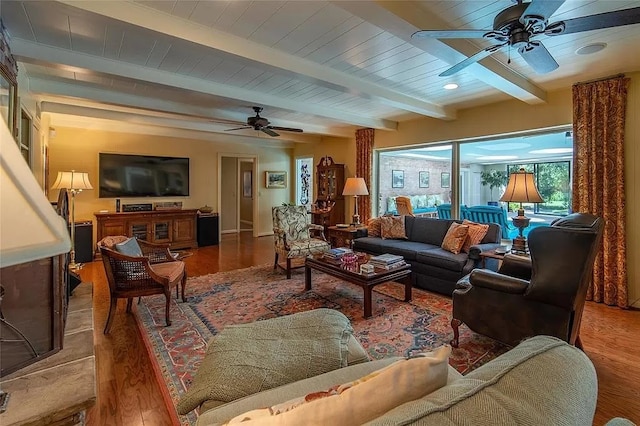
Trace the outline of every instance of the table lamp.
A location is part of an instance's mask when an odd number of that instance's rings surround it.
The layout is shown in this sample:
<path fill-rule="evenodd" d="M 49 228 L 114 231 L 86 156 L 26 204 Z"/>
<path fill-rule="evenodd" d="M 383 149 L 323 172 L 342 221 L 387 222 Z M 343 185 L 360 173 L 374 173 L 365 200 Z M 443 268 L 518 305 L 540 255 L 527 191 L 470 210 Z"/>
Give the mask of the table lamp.
<path fill-rule="evenodd" d="M 514 226 L 519 229 L 519 235 L 513 240 L 512 251 L 514 253 L 526 254 L 528 251 L 526 239 L 523 235 L 523 230 L 529 226 L 530 218 L 525 216 L 522 203 L 537 203 L 544 202 L 536 187 L 534 180 L 534 174 L 521 168 L 519 171 L 510 174 L 506 190 L 499 201 L 510 202 L 520 202 L 520 207 L 517 212 L 517 216 L 512 218 Z"/>
<path fill-rule="evenodd" d="M 369 195 L 368 188 L 367 190 L 366 184 L 363 178 L 354 177 L 352 178 L 347 178 L 342 195 L 352 195 L 354 198 L 354 213 L 351 225 L 356 226 L 360 225 L 360 217 L 358 211 L 358 197 L 362 195 Z"/>
<path fill-rule="evenodd" d="M 73 270 L 75 269 L 79 269 L 83 266 L 75 262 L 75 195 L 85 189 L 93 189 L 89 181 L 88 173 L 84 172 L 76 172 L 72 170 L 67 172 L 58 172 L 57 178 L 52 187 L 52 189 L 59 189 L 66 188 L 71 194 L 71 242 L 70 261 L 69 268 Z"/>

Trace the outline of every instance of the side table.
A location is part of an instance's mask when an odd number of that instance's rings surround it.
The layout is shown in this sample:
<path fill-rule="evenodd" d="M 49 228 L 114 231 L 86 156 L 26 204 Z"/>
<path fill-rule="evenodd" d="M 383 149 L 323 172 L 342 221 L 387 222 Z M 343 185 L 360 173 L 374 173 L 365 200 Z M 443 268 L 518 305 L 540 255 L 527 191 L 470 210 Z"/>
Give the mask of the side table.
<path fill-rule="evenodd" d="M 486 266 L 486 260 L 487 258 L 496 259 L 499 261 L 499 265 L 502 260 L 503 260 L 506 253 L 496 253 L 494 248 L 493 250 L 489 250 L 480 252 L 479 256 L 481 257 L 482 261 L 482 268 L 484 269 Z"/>
<path fill-rule="evenodd" d="M 362 226 L 358 227 L 354 226 L 344 227 L 330 226 L 328 229 L 328 239 L 331 247 L 352 247 L 353 241 L 356 238 L 366 237 L 368 235 L 367 226 Z"/>

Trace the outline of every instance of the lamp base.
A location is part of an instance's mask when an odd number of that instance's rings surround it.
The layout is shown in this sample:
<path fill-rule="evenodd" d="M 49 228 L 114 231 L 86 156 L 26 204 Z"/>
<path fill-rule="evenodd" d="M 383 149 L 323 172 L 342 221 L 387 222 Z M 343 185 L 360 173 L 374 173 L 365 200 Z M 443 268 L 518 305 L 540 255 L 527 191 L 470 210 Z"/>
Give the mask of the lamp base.
<path fill-rule="evenodd" d="M 349 225 L 356 227 L 360 226 L 361 225 L 360 220 L 360 215 L 358 214 L 354 214 L 352 217 L 352 223 Z"/>
<path fill-rule="evenodd" d="M 517 237 L 513 239 L 513 241 L 511 251 L 514 254 L 521 254 L 525 255 L 529 253 L 527 242 L 525 237 L 523 236 L 517 236 Z"/>

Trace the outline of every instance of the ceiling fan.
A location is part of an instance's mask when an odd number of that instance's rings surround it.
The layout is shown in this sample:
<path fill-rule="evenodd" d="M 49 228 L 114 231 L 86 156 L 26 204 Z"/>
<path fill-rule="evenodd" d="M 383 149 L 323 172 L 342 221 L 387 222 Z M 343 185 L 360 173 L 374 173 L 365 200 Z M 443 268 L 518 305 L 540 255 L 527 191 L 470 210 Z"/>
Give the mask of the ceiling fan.
<path fill-rule="evenodd" d="M 271 126 L 269 120 L 260 116 L 260 112 L 262 112 L 264 108 L 256 106 L 252 107 L 256 114 L 256 115 L 247 118 L 247 125 L 241 127 L 230 129 L 224 131 L 232 131 L 244 129 L 248 129 L 252 128 L 255 130 L 261 131 L 273 137 L 281 136 L 273 130 L 292 132 L 303 132 L 302 129 L 283 127 Z"/>
<path fill-rule="evenodd" d="M 565 0 L 535 0 L 525 3 L 520 0 L 516 4 L 505 9 L 494 18 L 493 29 L 487 30 L 460 29 L 456 30 L 426 30 L 418 31 L 412 34 L 412 38 L 436 38 L 440 39 L 473 38 L 484 38 L 490 41 L 497 43 L 480 51 L 438 75 L 442 77 L 453 75 L 468 66 L 500 50 L 505 47 L 516 48 L 521 56 L 534 71 L 539 74 L 548 73 L 560 67 L 541 41 L 533 40 L 541 35 L 555 36 L 640 23 L 640 7 L 585 16 L 552 23 L 548 23 L 548 19 L 554 14 Z"/>

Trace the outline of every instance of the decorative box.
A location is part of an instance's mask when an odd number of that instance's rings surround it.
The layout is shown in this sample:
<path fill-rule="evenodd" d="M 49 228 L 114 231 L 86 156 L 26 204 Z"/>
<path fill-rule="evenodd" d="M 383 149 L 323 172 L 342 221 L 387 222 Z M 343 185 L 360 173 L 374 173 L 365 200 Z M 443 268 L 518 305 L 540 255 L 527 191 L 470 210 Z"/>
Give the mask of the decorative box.
<path fill-rule="evenodd" d="M 365 274 L 369 274 L 374 272 L 374 266 L 370 264 L 361 264 L 360 267 L 360 273 Z"/>

